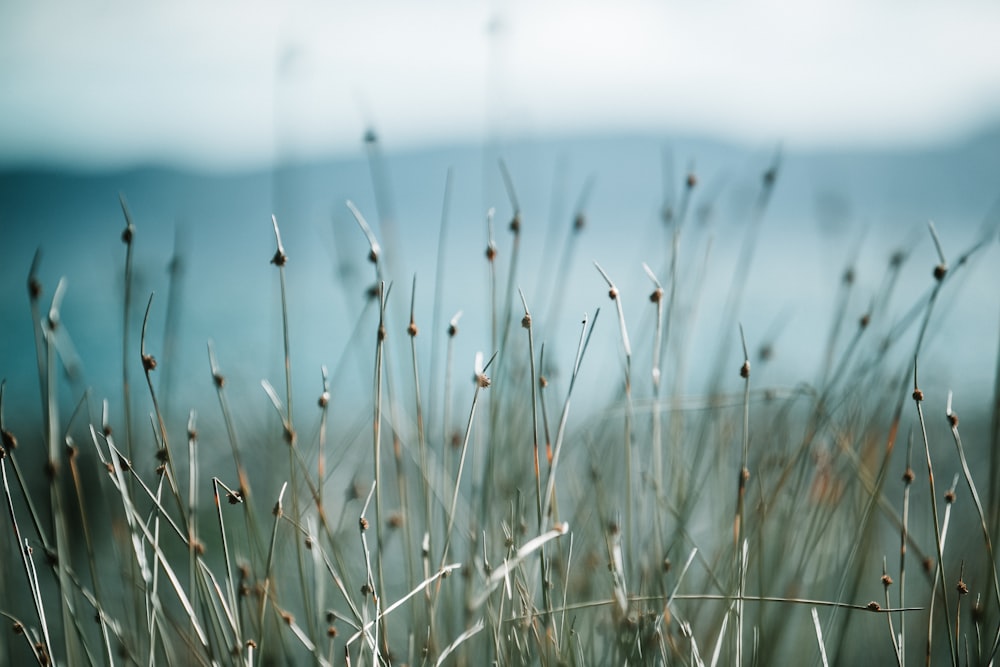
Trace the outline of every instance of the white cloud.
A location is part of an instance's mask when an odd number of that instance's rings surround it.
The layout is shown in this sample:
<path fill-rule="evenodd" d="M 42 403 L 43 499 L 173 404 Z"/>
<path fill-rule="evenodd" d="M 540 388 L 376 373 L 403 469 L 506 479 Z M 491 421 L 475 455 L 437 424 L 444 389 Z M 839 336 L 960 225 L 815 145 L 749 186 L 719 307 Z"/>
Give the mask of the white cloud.
<path fill-rule="evenodd" d="M 779 140 L 798 145 L 928 142 L 1000 118 L 1000 50 L 992 46 L 1000 29 L 1000 8 L 992 4 L 897 3 L 892 0 L 788 3 L 775 0 L 655 3 L 513 2 L 501 5 L 452 1 L 420 4 L 396 1 L 348 4 L 300 0 L 281 5 L 258 0 L 247 2 L 144 4 L 110 0 L 99 8 L 15 0 L 0 9 L 0 162 L 63 160 L 89 163 L 164 160 L 222 166 L 355 148 L 365 127 L 372 122 L 393 145 L 481 138 L 489 130 L 537 133 L 609 129 L 698 131 L 750 141 Z"/>

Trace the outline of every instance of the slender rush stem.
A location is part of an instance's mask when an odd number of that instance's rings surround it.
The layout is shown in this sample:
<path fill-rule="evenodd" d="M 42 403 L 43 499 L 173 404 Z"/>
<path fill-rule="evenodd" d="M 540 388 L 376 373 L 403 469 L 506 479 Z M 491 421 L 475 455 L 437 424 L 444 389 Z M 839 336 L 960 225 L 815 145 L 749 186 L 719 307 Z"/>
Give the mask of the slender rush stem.
<path fill-rule="evenodd" d="M 950 608 L 948 602 L 946 578 L 946 570 L 944 564 L 943 546 L 942 535 L 937 506 L 937 497 L 928 437 L 922 409 L 923 393 L 918 387 L 917 378 L 917 361 L 915 357 L 914 362 L 914 388 L 912 396 L 916 406 L 923 441 L 930 488 L 930 496 L 934 525 L 938 564 L 941 575 L 940 580 L 941 604 L 945 617 L 946 627 L 952 628 Z M 958 655 L 953 636 L 949 630 L 948 634 L 950 655 L 953 667 L 958 667 Z"/>

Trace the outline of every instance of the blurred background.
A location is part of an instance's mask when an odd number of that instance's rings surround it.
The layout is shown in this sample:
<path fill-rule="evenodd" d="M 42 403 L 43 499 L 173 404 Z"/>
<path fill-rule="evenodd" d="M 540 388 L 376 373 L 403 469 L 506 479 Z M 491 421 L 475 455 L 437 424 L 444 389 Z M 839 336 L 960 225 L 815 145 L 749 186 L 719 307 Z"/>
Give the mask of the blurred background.
<path fill-rule="evenodd" d="M 456 364 L 471 371 L 473 354 L 490 349 L 486 210 L 495 206 L 501 286 L 513 244 L 507 225 L 515 211 L 497 164 L 506 163 L 524 222 L 518 281 L 553 347 L 553 369 L 571 361 L 581 314 L 612 305 L 592 262 L 598 260 L 622 289 L 626 318 L 649 331 L 647 262 L 664 282 L 673 240 L 664 212 L 679 214 L 688 173 L 697 175 L 680 244 L 680 269 L 693 304 L 686 388 L 696 395 L 720 346 L 741 358 L 737 334 L 721 314 L 741 248 L 754 245 L 739 313 L 751 347 L 774 345 L 764 384 L 789 385 L 818 379 L 831 326 L 854 321 L 869 308 L 893 252 L 905 251 L 911 271 L 885 327 L 925 294 L 937 256 L 925 226 L 933 218 L 951 259 L 995 232 L 994 202 L 1000 193 L 1000 9 L 993 3 L 807 2 L 497 2 L 246 2 L 139 4 L 114 0 L 80 5 L 12 0 L 0 5 L 0 279 L 0 373 L 8 379 L 8 405 L 37 411 L 35 364 L 25 281 L 37 249 L 46 309 L 60 278 L 66 277 L 64 352 L 76 376 L 66 400 L 93 386 L 95 398 L 119 396 L 124 259 L 119 193 L 129 202 L 136 224 L 133 344 L 149 294 L 156 291 L 149 342 L 162 359 L 175 419 L 212 396 L 204 343 L 214 338 L 223 367 L 266 406 L 258 381 L 282 377 L 280 313 L 270 217 L 276 213 L 289 257 L 294 374 L 308 396 L 320 393 L 320 365 L 352 372 L 368 388 L 373 316 L 364 294 L 373 281 L 366 241 L 343 202 L 354 200 L 384 244 L 394 289 L 390 303 L 402 337 L 414 274 L 418 322 L 435 338 L 420 338 L 420 352 L 430 357 L 444 347 L 444 325 L 461 309 L 463 334 L 456 339 Z M 970 402 L 985 403 L 996 357 L 1000 279 L 994 238 L 979 252 L 938 317 L 926 372 Z M 620 347 L 611 315 L 597 332 L 604 367 L 619 375 Z M 759 227 L 747 241 L 763 174 L 774 167 L 778 176 Z M 842 277 L 849 268 L 858 281 L 845 310 L 834 308 Z M 571 232 L 578 212 L 587 215 L 581 234 Z M 343 401 L 361 400 L 345 388 Z"/>
<path fill-rule="evenodd" d="M 802 466 L 823 481 L 839 436 L 879 454 L 902 376 L 910 366 L 939 255 L 926 224 L 933 219 L 948 272 L 921 351 L 920 367 L 935 456 L 945 483 L 958 469 L 943 414 L 952 390 L 973 469 L 985 489 L 994 390 L 998 362 L 1000 175 L 1000 6 L 996 2 L 711 0 L 655 2 L 399 1 L 169 2 L 3 0 L 0 9 L 0 358 L 6 425 L 21 438 L 25 467 L 42 482 L 45 436 L 33 323 L 58 304 L 59 426 L 80 445 L 93 489 L 99 473 L 86 425 L 100 423 L 105 398 L 116 435 L 123 424 L 123 376 L 129 377 L 138 470 L 153 469 L 152 407 L 138 356 L 144 309 L 151 298 L 146 346 L 160 363 L 152 377 L 172 439 L 182 443 L 190 411 L 197 410 L 203 478 L 234 475 L 205 345 L 212 340 L 265 513 L 286 473 L 280 420 L 260 384 L 268 380 L 285 399 L 281 297 L 271 216 L 277 217 L 286 254 L 292 391 L 305 459 L 326 457 L 331 516 L 343 517 L 371 478 L 372 384 L 378 311 L 370 291 L 380 277 L 388 283 L 386 383 L 393 385 L 392 428 L 412 455 L 414 424 L 408 326 L 411 308 L 421 334 L 415 339 L 431 450 L 441 452 L 468 419 L 475 356 L 499 351 L 495 377 L 525 393 L 527 352 L 517 288 L 532 311 L 536 347 L 544 342 L 551 418 L 565 395 L 583 318 L 600 311 L 574 397 L 565 478 L 590 503 L 598 470 L 617 480 L 612 445 L 621 433 L 625 355 L 615 309 L 596 261 L 616 284 L 631 340 L 633 401 L 640 429 L 655 409 L 698 412 L 672 446 L 694 454 L 706 483 L 695 490 L 718 505 L 737 469 L 726 434 L 695 440 L 695 421 L 736 427 L 742 402 L 740 323 L 753 365 L 752 445 L 754 482 L 780 469 L 800 425 L 769 430 L 767 418 L 837 385 L 832 407 L 847 425 L 812 444 Z M 810 556 L 856 543 L 853 526 L 827 529 L 822 510 L 800 535 L 775 518 L 774 559 L 783 565 L 792 545 L 805 546 L 791 583 L 830 600 L 838 570 Z M 663 356 L 663 402 L 654 406 L 652 359 L 656 326 L 645 264 L 670 296 L 673 312 Z M 613 499 L 577 515 L 603 553 L 603 528 L 624 501 Z M 866 661 L 884 629 L 866 618 L 842 630 Z M 134 221 L 131 303 L 126 314 L 122 198 Z M 381 247 L 382 273 L 377 277 L 348 199 L 367 220 Z M 317 450 L 324 370 L 330 381 L 330 445 Z M 702 544 L 725 541 L 733 510 L 725 505 L 725 529 L 702 521 Z M 903 447 L 897 447 L 887 497 L 900 498 Z M 811 629 L 773 617 L 794 641 L 811 641 Z M 514 439 L 528 416 L 515 410 L 498 431 Z M 872 553 L 895 553 L 898 531 L 881 532 Z M 27 287 L 31 271 L 43 287 L 36 315 L 31 312 Z M 839 473 L 856 490 L 858 469 L 839 460 Z M 979 527 L 968 523 L 953 540 L 979 541 Z M 872 319 L 857 351 L 851 345 L 864 315 Z M 789 522 L 799 520 L 799 496 L 788 495 Z M 993 472 L 988 504 L 1000 497 L 1000 474 Z M 497 467 L 517 478 L 514 454 Z M 916 429 L 910 405 L 899 433 Z M 459 325 L 449 353 L 448 322 Z"/>

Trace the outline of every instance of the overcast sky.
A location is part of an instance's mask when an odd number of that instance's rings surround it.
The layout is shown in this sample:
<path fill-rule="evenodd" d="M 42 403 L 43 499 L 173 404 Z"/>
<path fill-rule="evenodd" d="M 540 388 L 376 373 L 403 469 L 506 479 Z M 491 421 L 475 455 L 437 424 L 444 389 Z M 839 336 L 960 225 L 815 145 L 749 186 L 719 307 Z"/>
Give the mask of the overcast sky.
<path fill-rule="evenodd" d="M 927 145 L 975 131 L 1000 119 L 1000 5 L 994 2 L 902 2 L 895 0 L 584 2 L 579 0 L 483 2 L 465 0 L 428 2 L 242 1 L 148 3 L 120 0 L 68 3 L 51 0 L 3 0 L 0 11 L 0 165 L 49 162 L 85 165 L 122 165 L 144 160 L 224 169 L 357 150 L 366 127 L 375 126 L 389 148 L 529 135 L 616 130 L 691 132 L 751 143 L 781 141 L 787 146 Z"/>

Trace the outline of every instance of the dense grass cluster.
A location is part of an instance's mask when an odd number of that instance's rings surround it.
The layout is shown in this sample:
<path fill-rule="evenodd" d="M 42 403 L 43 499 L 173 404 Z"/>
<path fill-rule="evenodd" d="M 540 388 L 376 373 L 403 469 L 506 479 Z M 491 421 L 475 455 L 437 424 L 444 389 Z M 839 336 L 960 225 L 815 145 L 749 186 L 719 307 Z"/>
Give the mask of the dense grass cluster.
<path fill-rule="evenodd" d="M 521 288 L 522 215 L 511 176 L 500 166 L 513 214 L 504 239 L 494 231 L 494 210 L 488 212 L 483 284 L 468 287 L 469 298 L 484 304 L 485 351 L 469 369 L 452 352 L 461 317 L 417 312 L 417 280 L 391 274 L 391 259 L 363 212 L 349 202 L 373 268 L 367 302 L 345 354 L 368 368 L 370 384 L 335 387 L 345 380 L 323 367 L 313 400 L 294 399 L 286 274 L 295 271 L 295 238 L 285 238 L 273 217 L 274 255 L 259 264 L 279 284 L 283 347 L 284 378 L 261 382 L 274 412 L 249 418 L 239 399 L 258 387 L 232 387 L 225 370 L 226 350 L 209 345 L 203 380 L 214 383 L 218 404 L 193 406 L 184 420 L 161 410 L 158 355 L 147 336 L 149 322 L 166 317 L 156 298 L 133 293 L 133 249 L 144 237 L 124 202 L 120 396 L 81 395 L 69 411 L 60 399 L 66 350 L 61 344 L 61 286 L 46 296 L 37 256 L 27 281 L 43 421 L 36 437 L 30 417 L 3 413 L 4 573 L 0 579 L 1 661 L 17 664 L 409 664 L 591 665 L 596 664 L 988 664 L 1000 643 L 1000 591 L 991 537 L 1000 533 L 1000 472 L 996 463 L 998 410 L 972 424 L 978 452 L 992 443 L 989 471 L 968 464 L 952 397 L 932 405 L 923 392 L 942 398 L 948 388 L 922 386 L 920 368 L 949 286 L 996 241 L 991 224 L 965 253 L 948 257 L 930 224 L 937 257 L 912 256 L 908 247 L 892 252 L 868 311 L 854 315 L 846 307 L 855 284 L 850 266 L 840 280 L 819 376 L 789 389 L 755 384 L 755 371 L 774 355 L 774 341 L 743 333 L 739 319 L 757 235 L 779 175 L 777 163 L 764 170 L 726 294 L 700 292 L 704 268 L 680 254 L 698 178 L 690 173 L 662 217 L 665 243 L 635 268 L 649 276 L 648 293 L 625 293 L 599 262 L 593 269 L 606 284 L 605 307 L 583 318 L 577 330 L 543 341 L 538 331 L 566 332 L 579 318 Z M 741 364 L 730 364 L 733 336 L 720 334 L 707 392 L 693 397 L 683 383 L 694 320 L 704 299 L 721 299 L 727 331 L 739 335 Z M 576 212 L 551 280 L 563 291 L 579 289 L 563 277 L 585 225 L 583 208 Z M 596 327 L 614 328 L 618 370 L 606 375 L 590 343 Z M 574 401 L 580 382 L 607 387 L 605 404 L 581 412 Z M 338 412 L 330 397 L 336 388 L 370 406 L 362 417 Z M 447 342 L 443 358 L 425 359 L 416 342 L 428 334 Z M 899 285 L 908 262 L 926 262 L 925 283 Z M 198 423 L 214 413 L 220 426 L 205 445 Z M 45 450 L 44 471 L 26 469 L 21 457 Z M 948 425 L 953 444 L 936 439 L 928 420 Z M 2 392 L 35 392 L 19 378 Z M 228 444 L 232 460 L 216 467 L 217 453 Z M 573 363 L 559 369 L 553 349 Z"/>

